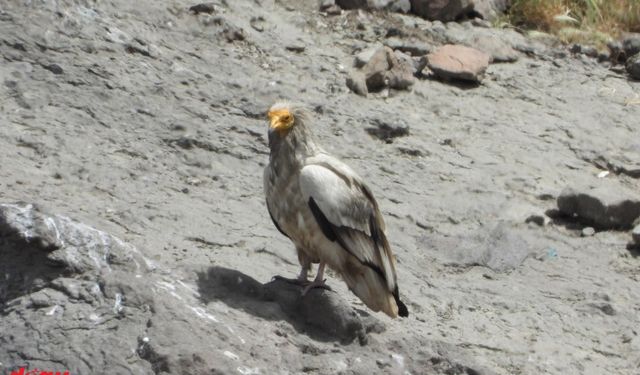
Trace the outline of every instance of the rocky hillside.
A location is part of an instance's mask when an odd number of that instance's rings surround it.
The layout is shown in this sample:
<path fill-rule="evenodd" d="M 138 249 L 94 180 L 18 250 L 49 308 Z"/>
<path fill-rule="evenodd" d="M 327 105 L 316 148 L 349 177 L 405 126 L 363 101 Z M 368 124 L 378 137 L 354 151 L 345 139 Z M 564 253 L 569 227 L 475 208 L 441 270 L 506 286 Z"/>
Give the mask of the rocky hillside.
<path fill-rule="evenodd" d="M 640 370 L 640 83 L 629 76 L 624 66 L 581 47 L 563 47 L 550 38 L 530 39 L 513 30 L 492 29 L 484 19 L 444 23 L 386 10 L 341 9 L 331 1 L 259 0 L 220 1 L 193 8 L 195 1 L 60 0 L 56 1 L 6 1 L 0 4 L 0 345 L 0 374 L 24 368 L 85 374 L 115 373 L 122 374 L 637 374 Z M 270 279 L 275 275 L 291 277 L 299 270 L 293 248 L 271 223 L 264 202 L 261 171 L 268 160 L 266 109 L 279 97 L 302 102 L 314 113 L 314 129 L 325 148 L 347 162 L 370 184 L 386 219 L 390 241 L 397 257 L 400 292 L 410 311 L 410 318 L 393 320 L 368 310 L 331 272 L 327 281 L 334 291 L 317 290 L 302 298 L 298 288 Z"/>

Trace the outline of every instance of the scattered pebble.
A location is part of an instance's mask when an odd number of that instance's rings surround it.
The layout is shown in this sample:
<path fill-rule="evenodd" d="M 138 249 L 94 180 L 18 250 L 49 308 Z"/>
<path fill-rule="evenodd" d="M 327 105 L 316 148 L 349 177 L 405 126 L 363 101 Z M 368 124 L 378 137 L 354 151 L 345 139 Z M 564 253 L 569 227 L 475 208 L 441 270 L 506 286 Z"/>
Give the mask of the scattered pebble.
<path fill-rule="evenodd" d="M 541 215 L 539 215 L 533 214 L 535 215 L 531 215 L 525 219 L 525 223 L 533 223 L 539 226 L 544 226 L 545 224 L 545 217 Z"/>
<path fill-rule="evenodd" d="M 58 64 L 52 63 L 54 64 L 43 65 L 43 68 L 50 71 L 51 72 L 56 75 L 59 75 L 64 73 L 64 71 L 62 67 L 61 68 Z"/>
<path fill-rule="evenodd" d="M 294 42 L 289 44 L 288 44 L 285 48 L 290 51 L 298 53 L 301 53 L 305 51 L 306 47 L 302 42 Z"/>
<path fill-rule="evenodd" d="M 189 8 L 190 11 L 196 14 L 204 13 L 209 14 L 215 13 L 217 9 L 217 7 L 215 3 L 202 3 L 193 6 Z"/>
<path fill-rule="evenodd" d="M 594 228 L 592 227 L 586 227 L 582 229 L 581 234 L 582 237 L 590 237 L 594 235 L 596 233 Z"/>

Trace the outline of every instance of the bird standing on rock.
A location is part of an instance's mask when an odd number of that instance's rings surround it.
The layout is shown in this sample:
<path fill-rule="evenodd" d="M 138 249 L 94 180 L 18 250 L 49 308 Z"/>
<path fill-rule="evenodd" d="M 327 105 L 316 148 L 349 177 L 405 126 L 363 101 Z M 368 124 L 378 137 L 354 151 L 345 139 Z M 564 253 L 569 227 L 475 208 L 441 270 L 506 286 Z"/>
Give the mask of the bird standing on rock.
<path fill-rule="evenodd" d="M 340 274 L 350 288 L 371 310 L 383 312 L 392 317 L 408 316 L 408 310 L 399 297 L 395 266 L 395 260 L 384 232 L 385 225 L 377 204 L 369 188 L 351 168 L 325 151 L 317 144 L 309 127 L 311 119 L 309 113 L 301 107 L 279 101 L 271 107 L 268 113 L 270 124 L 268 133 L 270 152 L 270 160 L 264 171 L 264 186 L 268 211 L 277 229 L 294 243 L 302 269 L 297 279 L 287 280 L 304 286 L 303 295 L 315 287 L 325 287 L 324 270 L 327 265 Z M 316 278 L 310 283 L 306 277 L 312 263 L 319 263 Z"/>

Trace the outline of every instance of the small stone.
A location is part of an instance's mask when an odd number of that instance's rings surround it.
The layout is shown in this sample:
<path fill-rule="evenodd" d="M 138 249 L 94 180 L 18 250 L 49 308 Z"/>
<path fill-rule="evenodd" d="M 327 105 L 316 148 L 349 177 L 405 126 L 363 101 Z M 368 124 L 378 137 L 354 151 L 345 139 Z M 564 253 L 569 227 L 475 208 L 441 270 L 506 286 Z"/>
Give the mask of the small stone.
<path fill-rule="evenodd" d="M 229 43 L 236 41 L 242 41 L 246 39 L 246 35 L 244 30 L 241 28 L 233 25 L 227 24 L 224 30 L 223 30 L 222 34 Z"/>
<path fill-rule="evenodd" d="M 387 143 L 392 143 L 394 138 L 408 136 L 409 134 L 409 125 L 399 124 L 391 124 L 385 121 L 387 120 L 374 119 L 373 124 L 375 126 L 365 129 L 370 135 L 383 141 Z"/>
<path fill-rule="evenodd" d="M 572 54 L 581 54 L 583 50 L 583 46 L 580 44 L 576 44 L 578 43 L 574 44 L 573 44 L 569 50 Z"/>
<path fill-rule="evenodd" d="M 266 20 L 261 16 L 257 17 L 252 17 L 250 21 L 250 24 L 253 29 L 259 32 L 263 32 L 265 29 L 266 24 Z"/>
<path fill-rule="evenodd" d="M 306 48 L 304 44 L 301 42 L 297 41 L 289 44 L 285 47 L 288 51 L 291 51 L 296 53 L 300 53 L 304 52 Z"/>
<path fill-rule="evenodd" d="M 213 3 L 202 3 L 193 6 L 189 8 L 189 12 L 190 11 L 196 14 L 204 13 L 209 14 L 215 13 L 217 9 L 217 6 Z"/>
<path fill-rule="evenodd" d="M 455 79 L 476 82 L 480 82 L 489 64 L 490 59 L 489 55 L 473 48 L 459 45 L 445 45 L 427 56 L 428 66 L 438 77 L 445 79 Z"/>
<path fill-rule="evenodd" d="M 582 237 L 590 237 L 594 235 L 596 233 L 594 228 L 592 227 L 586 227 L 582 229 L 581 234 Z"/>
<path fill-rule="evenodd" d="M 54 64 L 43 65 L 43 68 L 52 72 L 53 74 L 58 75 L 62 74 L 64 72 L 62 68 L 57 64 L 53 63 Z"/>
<path fill-rule="evenodd" d="M 531 215 L 525 219 L 525 223 L 533 223 L 539 226 L 544 226 L 545 222 L 545 220 L 544 216 L 540 215 L 534 215 Z"/>

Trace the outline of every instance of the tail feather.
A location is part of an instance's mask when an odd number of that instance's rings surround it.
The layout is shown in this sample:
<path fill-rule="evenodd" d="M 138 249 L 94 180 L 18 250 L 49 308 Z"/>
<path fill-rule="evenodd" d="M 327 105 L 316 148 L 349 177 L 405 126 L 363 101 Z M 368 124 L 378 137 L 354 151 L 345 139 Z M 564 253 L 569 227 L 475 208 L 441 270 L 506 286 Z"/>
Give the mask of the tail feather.
<path fill-rule="evenodd" d="M 373 311 L 381 311 L 393 318 L 399 316 L 404 317 L 408 317 L 408 311 L 406 305 L 399 300 L 397 285 L 394 292 L 389 291 L 385 281 L 374 271 L 367 267 L 358 267 L 360 272 L 342 272 L 343 278 L 353 293 L 357 296 Z"/>

